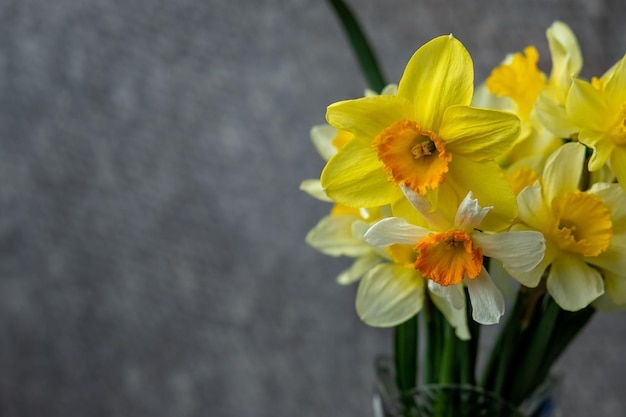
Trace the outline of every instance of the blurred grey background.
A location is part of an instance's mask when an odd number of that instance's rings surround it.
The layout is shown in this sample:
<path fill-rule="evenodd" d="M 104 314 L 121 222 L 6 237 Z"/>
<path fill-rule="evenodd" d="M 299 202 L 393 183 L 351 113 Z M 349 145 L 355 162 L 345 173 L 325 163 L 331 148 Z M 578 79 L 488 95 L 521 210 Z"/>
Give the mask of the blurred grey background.
<path fill-rule="evenodd" d="M 329 258 L 304 245 L 304 235 L 330 208 L 298 191 L 300 180 L 317 176 L 324 165 L 308 139 L 309 127 L 324 122 L 325 106 L 337 100 L 361 96 L 365 84 L 342 32 L 326 2 L 319 0 L 216 1 L 102 0 L 2 0 L 0 12 L 0 415 L 9 417 L 126 416 L 261 416 L 369 416 L 374 355 L 390 351 L 389 331 L 369 328 L 357 319 L 353 306 L 356 287 L 338 287 L 333 278 L 349 261 Z M 599 75 L 626 52 L 625 7 L 620 0 L 523 1 L 353 0 L 353 4 L 377 50 L 388 80 L 396 82 L 413 50 L 437 35 L 452 33 L 465 44 L 474 58 L 478 82 L 507 54 L 533 43 L 539 48 L 543 69 L 550 69 L 544 32 L 555 18 L 569 23 L 578 35 L 585 59 L 584 76 Z M 626 313 L 598 314 L 557 366 L 566 377 L 561 396 L 565 417 L 626 416 L 625 373 Z"/>

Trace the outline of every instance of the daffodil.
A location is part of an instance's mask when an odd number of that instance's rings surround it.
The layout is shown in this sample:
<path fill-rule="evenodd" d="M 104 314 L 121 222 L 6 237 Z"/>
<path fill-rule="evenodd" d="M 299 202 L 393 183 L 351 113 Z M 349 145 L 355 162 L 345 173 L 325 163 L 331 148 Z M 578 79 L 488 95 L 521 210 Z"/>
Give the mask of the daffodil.
<path fill-rule="evenodd" d="M 516 116 L 504 112 L 470 107 L 473 91 L 473 68 L 471 58 L 462 44 L 451 36 L 443 36 L 426 43 L 411 58 L 399 83 L 397 96 L 375 96 L 335 103 L 328 108 L 327 121 L 337 128 L 351 133 L 355 136 L 328 163 L 322 172 L 321 183 L 328 196 L 339 203 L 354 207 L 373 207 L 391 204 L 395 215 L 409 216 L 411 208 L 398 187 L 405 186 L 428 199 L 435 207 L 452 212 L 470 189 L 482 204 L 495 206 L 484 222 L 496 230 L 507 227 L 516 214 L 515 198 L 509 184 L 493 158 L 509 148 L 519 133 L 519 121 Z"/>
<path fill-rule="evenodd" d="M 521 133 L 512 149 L 496 158 L 502 166 L 507 167 L 525 158 L 539 156 L 545 159 L 562 144 L 562 138 L 569 138 L 572 132 L 571 125 L 565 115 L 565 101 L 572 77 L 578 74 L 582 65 L 582 59 L 576 38 L 570 28 L 564 23 L 556 21 L 551 25 L 546 34 L 551 52 L 552 68 L 549 78 L 538 69 L 539 54 L 534 46 L 527 46 L 522 53 L 517 53 L 508 57 L 503 64 L 493 70 L 485 85 L 489 92 L 501 99 L 497 101 L 481 94 L 482 100 L 475 104 L 511 111 L 520 117 L 522 124 Z M 568 127 L 567 133 L 563 133 L 565 123 Z M 546 125 L 553 128 L 560 127 L 557 131 L 547 128 Z"/>
<path fill-rule="evenodd" d="M 504 298 L 483 265 L 483 256 L 493 257 L 503 262 L 507 269 L 522 272 L 533 270 L 543 257 L 545 248 L 544 238 L 541 233 L 532 231 L 522 231 L 491 233 L 484 231 L 482 224 L 485 217 L 493 207 L 481 207 L 470 191 L 458 207 L 455 217 L 451 219 L 446 217 L 445 213 L 433 209 L 428 201 L 408 187 L 402 186 L 407 198 L 431 225 L 432 229 L 411 224 L 402 218 L 394 217 L 383 219 L 372 226 L 365 234 L 366 241 L 373 246 L 385 247 L 394 244 L 414 245 L 414 250 L 417 254 L 413 267 L 428 281 L 428 287 L 431 292 L 447 299 L 452 307 L 457 310 L 465 308 L 463 284 L 467 286 L 472 307 L 474 321 L 484 324 L 496 324 L 504 313 Z"/>
<path fill-rule="evenodd" d="M 547 272 L 547 290 L 563 309 L 574 311 L 584 308 L 607 290 L 615 302 L 626 303 L 626 286 L 623 280 L 626 269 L 626 258 L 622 255 L 626 249 L 626 196 L 618 184 L 596 183 L 587 191 L 579 190 L 585 155 L 585 146 L 573 142 L 564 145 L 548 159 L 541 180 L 523 190 L 518 194 L 519 224 L 514 227 L 520 230 L 534 230 L 542 232 L 546 239 L 546 256 L 536 267 L 527 272 L 508 269 L 509 273 L 523 284 L 530 287 L 536 286 Z"/>
<path fill-rule="evenodd" d="M 590 171 L 598 171 L 608 163 L 621 186 L 626 190 L 626 55 L 620 61 L 599 79 L 594 79 L 591 83 L 578 79 L 574 81 L 567 98 L 566 111 L 569 118 L 575 122 L 578 128 L 578 140 L 594 150 L 588 166 Z"/>
<path fill-rule="evenodd" d="M 566 112 L 565 108 L 567 97 L 573 78 L 578 76 L 582 68 L 583 62 L 582 55 L 575 35 L 569 26 L 562 22 L 554 22 L 546 32 L 552 59 L 552 69 L 547 87 L 541 93 L 535 105 L 535 110 L 540 121 L 551 133 L 560 138 L 569 138 L 575 135 L 577 128 Z"/>

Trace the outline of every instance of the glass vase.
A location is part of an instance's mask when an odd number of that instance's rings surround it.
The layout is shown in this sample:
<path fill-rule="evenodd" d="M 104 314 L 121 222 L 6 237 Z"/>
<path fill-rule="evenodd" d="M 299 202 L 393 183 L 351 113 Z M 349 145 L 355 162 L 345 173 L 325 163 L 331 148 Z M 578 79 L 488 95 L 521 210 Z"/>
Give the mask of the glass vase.
<path fill-rule="evenodd" d="M 374 417 L 561 417 L 560 412 L 556 406 L 555 400 L 559 379 L 551 376 L 517 407 L 509 403 L 498 395 L 487 391 L 477 386 L 462 384 L 432 384 L 422 385 L 406 393 L 400 393 L 395 382 L 395 378 L 391 361 L 387 358 L 381 357 L 376 360 L 376 376 L 377 380 L 373 397 L 373 405 Z"/>

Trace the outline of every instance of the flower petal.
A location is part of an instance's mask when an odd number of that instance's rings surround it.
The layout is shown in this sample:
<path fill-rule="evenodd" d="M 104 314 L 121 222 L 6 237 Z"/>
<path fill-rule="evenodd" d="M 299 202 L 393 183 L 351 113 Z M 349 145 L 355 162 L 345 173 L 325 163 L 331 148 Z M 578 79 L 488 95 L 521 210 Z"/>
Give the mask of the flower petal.
<path fill-rule="evenodd" d="M 534 185 L 525 187 L 518 195 L 517 200 L 519 212 L 518 215 L 519 220 L 528 225 L 531 229 L 540 230 L 550 230 L 553 215 L 550 209 L 547 205 L 544 199 L 541 186 L 538 181 Z"/>
<path fill-rule="evenodd" d="M 582 55 L 575 35 L 568 25 L 559 21 L 555 21 L 546 32 L 546 34 L 552 59 L 552 69 L 549 82 L 565 93 L 571 82 L 571 78 L 578 75 L 582 67 Z"/>
<path fill-rule="evenodd" d="M 585 145 L 593 149 L 593 153 L 589 161 L 589 165 L 588 166 L 589 170 L 594 172 L 600 170 L 606 163 L 609 159 L 613 151 L 616 147 L 615 143 L 607 137 L 605 133 L 583 128 L 579 133 L 579 141 Z"/>
<path fill-rule="evenodd" d="M 398 95 L 413 101 L 416 120 L 424 130 L 438 131 L 446 108 L 456 104 L 468 105 L 472 99 L 474 71 L 471 57 L 460 41 L 450 35 L 435 38 L 417 50 L 407 65 L 398 87 Z"/>
<path fill-rule="evenodd" d="M 357 239 L 353 236 L 352 226 L 353 222 L 358 221 L 359 217 L 352 215 L 330 215 L 321 219 L 316 226 L 307 233 L 306 238 L 306 242 L 313 247 L 323 253 L 332 256 L 360 256 L 366 254 L 372 250 L 364 241 Z"/>
<path fill-rule="evenodd" d="M 443 286 L 431 280 L 428 280 L 428 288 L 431 293 L 441 298 L 446 300 L 453 308 L 458 309 L 464 309 L 466 305 L 465 300 L 465 296 L 463 291 L 463 287 L 461 283 L 447 286 Z"/>
<path fill-rule="evenodd" d="M 341 285 L 348 285 L 358 280 L 368 271 L 383 261 L 383 257 L 381 257 L 373 251 L 357 258 L 350 267 L 342 272 L 337 278 L 337 282 Z"/>
<path fill-rule="evenodd" d="M 589 83 L 585 81 L 574 79 L 569 91 L 566 103 L 566 111 L 569 119 L 573 121 L 580 127 L 587 127 L 597 131 L 604 131 L 607 127 L 607 115 L 609 114 L 606 101 L 602 96 L 600 92 Z"/>
<path fill-rule="evenodd" d="M 395 244 L 403 244 L 414 245 L 420 240 L 427 236 L 431 231 L 421 227 L 410 224 L 402 218 L 394 217 L 382 219 L 372 226 L 365 234 L 365 239 L 368 244 L 378 247 L 383 247 Z"/>
<path fill-rule="evenodd" d="M 626 189 L 626 148 L 622 146 L 616 146 L 613 150 L 610 157 L 611 167 L 615 176 L 620 184 L 625 191 Z"/>
<path fill-rule="evenodd" d="M 453 304 L 450 301 L 448 297 L 442 297 L 442 296 L 431 291 L 430 296 L 431 300 L 455 330 L 456 336 L 461 340 L 470 340 L 471 336 L 469 332 L 467 321 L 467 316 L 464 302 L 461 308 L 455 308 Z M 464 297 L 462 284 L 459 284 L 450 286 L 450 291 L 455 291 Z"/>
<path fill-rule="evenodd" d="M 495 110 L 474 108 L 467 106 L 452 106 L 445 111 L 439 134 L 452 154 L 462 154 L 476 161 L 494 159 L 510 149 L 520 133 L 520 121 L 514 114 Z"/>
<path fill-rule="evenodd" d="M 509 232 L 502 232 L 494 234 L 488 234 L 477 232 L 472 234 L 472 238 L 483 251 L 483 255 L 501 260 L 508 271 L 513 271 L 528 272 L 537 266 L 544 256 L 546 247 L 545 240 L 542 233 L 535 231 L 513 231 Z"/>
<path fill-rule="evenodd" d="M 423 304 L 424 290 L 423 278 L 415 271 L 395 264 L 380 264 L 368 272 L 360 282 L 356 299 L 356 309 L 360 318 L 369 325 L 377 327 L 392 327 L 405 321 L 421 310 Z"/>
<path fill-rule="evenodd" d="M 452 227 L 454 225 L 438 210 L 434 210 L 431 204 L 427 199 L 403 184 L 401 188 L 406 198 L 417 211 L 432 225 L 438 230 L 446 230 Z"/>
<path fill-rule="evenodd" d="M 337 128 L 348 131 L 361 138 L 371 141 L 384 129 L 388 127 L 398 120 L 403 119 L 413 120 L 413 106 L 409 100 L 395 96 L 385 95 L 383 96 L 374 96 L 337 102 L 328 107 L 326 116 L 328 123 Z"/>
<path fill-rule="evenodd" d="M 570 311 L 577 311 L 587 306 L 594 300 L 604 293 L 604 286 L 601 275 L 597 270 L 589 266 L 584 262 L 576 257 L 561 253 L 553 262 L 549 274 L 547 281 L 547 290 L 561 308 Z"/>
<path fill-rule="evenodd" d="M 334 138 L 337 134 L 337 129 L 327 124 L 313 126 L 311 129 L 310 136 L 312 141 L 316 149 L 325 161 L 329 159 L 338 151 L 332 144 Z"/>
<path fill-rule="evenodd" d="M 449 167 L 445 182 L 440 185 L 439 205 L 456 203 L 466 196 L 468 191 L 472 191 L 474 197 L 482 207 L 493 206 L 492 210 L 486 216 L 481 225 L 486 230 L 496 231 L 508 228 L 517 215 L 517 205 L 514 193 L 510 183 L 505 177 L 502 171 L 494 161 L 476 162 L 462 155 L 455 155 Z M 454 190 L 453 194 L 443 188 L 450 187 Z M 440 198 L 443 193 L 447 194 L 445 199 Z"/>
<path fill-rule="evenodd" d="M 393 185 L 387 181 L 387 176 L 384 172 L 382 163 L 378 159 L 375 152 L 362 140 L 355 138 L 349 142 L 334 156 L 328 162 L 321 174 L 321 183 L 328 196 L 335 201 L 350 207 L 372 207 L 384 205 L 389 203 L 389 196 Z"/>
<path fill-rule="evenodd" d="M 479 207 L 478 200 L 474 199 L 471 191 L 470 190 L 459 206 L 455 218 L 454 224 L 456 228 L 468 232 L 470 232 L 479 227 L 485 217 L 493 207 Z"/>
<path fill-rule="evenodd" d="M 556 255 L 555 250 L 551 246 L 547 246 L 545 254 L 543 258 L 536 267 L 530 270 L 531 271 L 522 272 L 518 270 L 508 270 L 505 266 L 505 269 L 513 278 L 526 287 L 534 288 L 539 284 L 547 268 L 552 262 Z"/>
<path fill-rule="evenodd" d="M 570 138 L 580 129 L 569 119 L 564 105 L 558 101 L 557 95 L 559 92 L 553 87 L 548 87 L 540 94 L 535 106 L 535 112 L 541 123 L 554 135 L 560 138 Z"/>
<path fill-rule="evenodd" d="M 313 197 L 319 200 L 327 202 L 333 202 L 326 194 L 321 185 L 321 182 L 317 179 L 309 179 L 301 182 L 300 186 L 299 188 Z"/>
<path fill-rule="evenodd" d="M 625 56 L 612 67 L 604 85 L 604 93 L 607 100 L 612 106 L 617 107 L 624 103 L 626 88 L 626 54 Z"/>
<path fill-rule="evenodd" d="M 602 271 L 605 279 L 605 284 L 606 292 L 612 302 L 616 304 L 621 305 L 626 304 L 626 278 L 623 274 L 618 274 L 607 271 Z"/>
<path fill-rule="evenodd" d="M 470 300 L 472 307 L 472 316 L 475 321 L 481 324 L 489 325 L 498 323 L 500 318 L 504 314 L 505 308 L 504 298 L 501 292 L 495 285 L 485 268 L 483 268 L 481 272 L 476 278 L 464 280 L 468 288 Z"/>
<path fill-rule="evenodd" d="M 543 176 L 544 193 L 548 202 L 550 202 L 556 197 L 564 194 L 569 191 L 577 190 L 582 171 L 585 154 L 585 147 L 579 143 L 571 142 L 562 146 L 553 153 L 548 159 L 545 166 Z"/>

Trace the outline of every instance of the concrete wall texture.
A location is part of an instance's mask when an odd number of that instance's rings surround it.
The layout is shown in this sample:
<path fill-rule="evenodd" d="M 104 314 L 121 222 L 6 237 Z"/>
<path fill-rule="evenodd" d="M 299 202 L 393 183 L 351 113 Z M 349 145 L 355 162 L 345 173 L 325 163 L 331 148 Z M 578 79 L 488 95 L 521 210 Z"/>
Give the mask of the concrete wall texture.
<path fill-rule="evenodd" d="M 0 11 L 0 415 L 9 417 L 126 416 L 214 416 L 218 417 L 369 416 L 374 355 L 390 351 L 389 331 L 365 327 L 354 314 L 355 287 L 338 287 L 333 278 L 348 262 L 323 256 L 304 244 L 304 235 L 329 208 L 297 190 L 300 180 L 317 176 L 323 164 L 307 137 L 310 126 L 324 122 L 325 106 L 337 100 L 360 96 L 365 86 L 340 27 L 326 2 L 313 0 L 223 1 L 106 0 L 78 1 L 3 0 Z M 584 76 L 598 75 L 626 53 L 625 8 L 619 0 L 454 1 L 450 0 L 353 0 L 355 8 L 377 50 L 388 79 L 397 82 L 408 59 L 421 44 L 438 35 L 452 33 L 464 43 L 474 58 L 478 82 L 507 54 L 533 43 L 539 48 L 542 65 L 549 66 L 544 30 L 556 19 L 569 23 L 578 35 L 585 59 Z M 626 411 L 625 359 L 626 313 L 598 314 L 557 366 L 566 378 L 560 395 L 565 417 L 623 416 Z"/>

